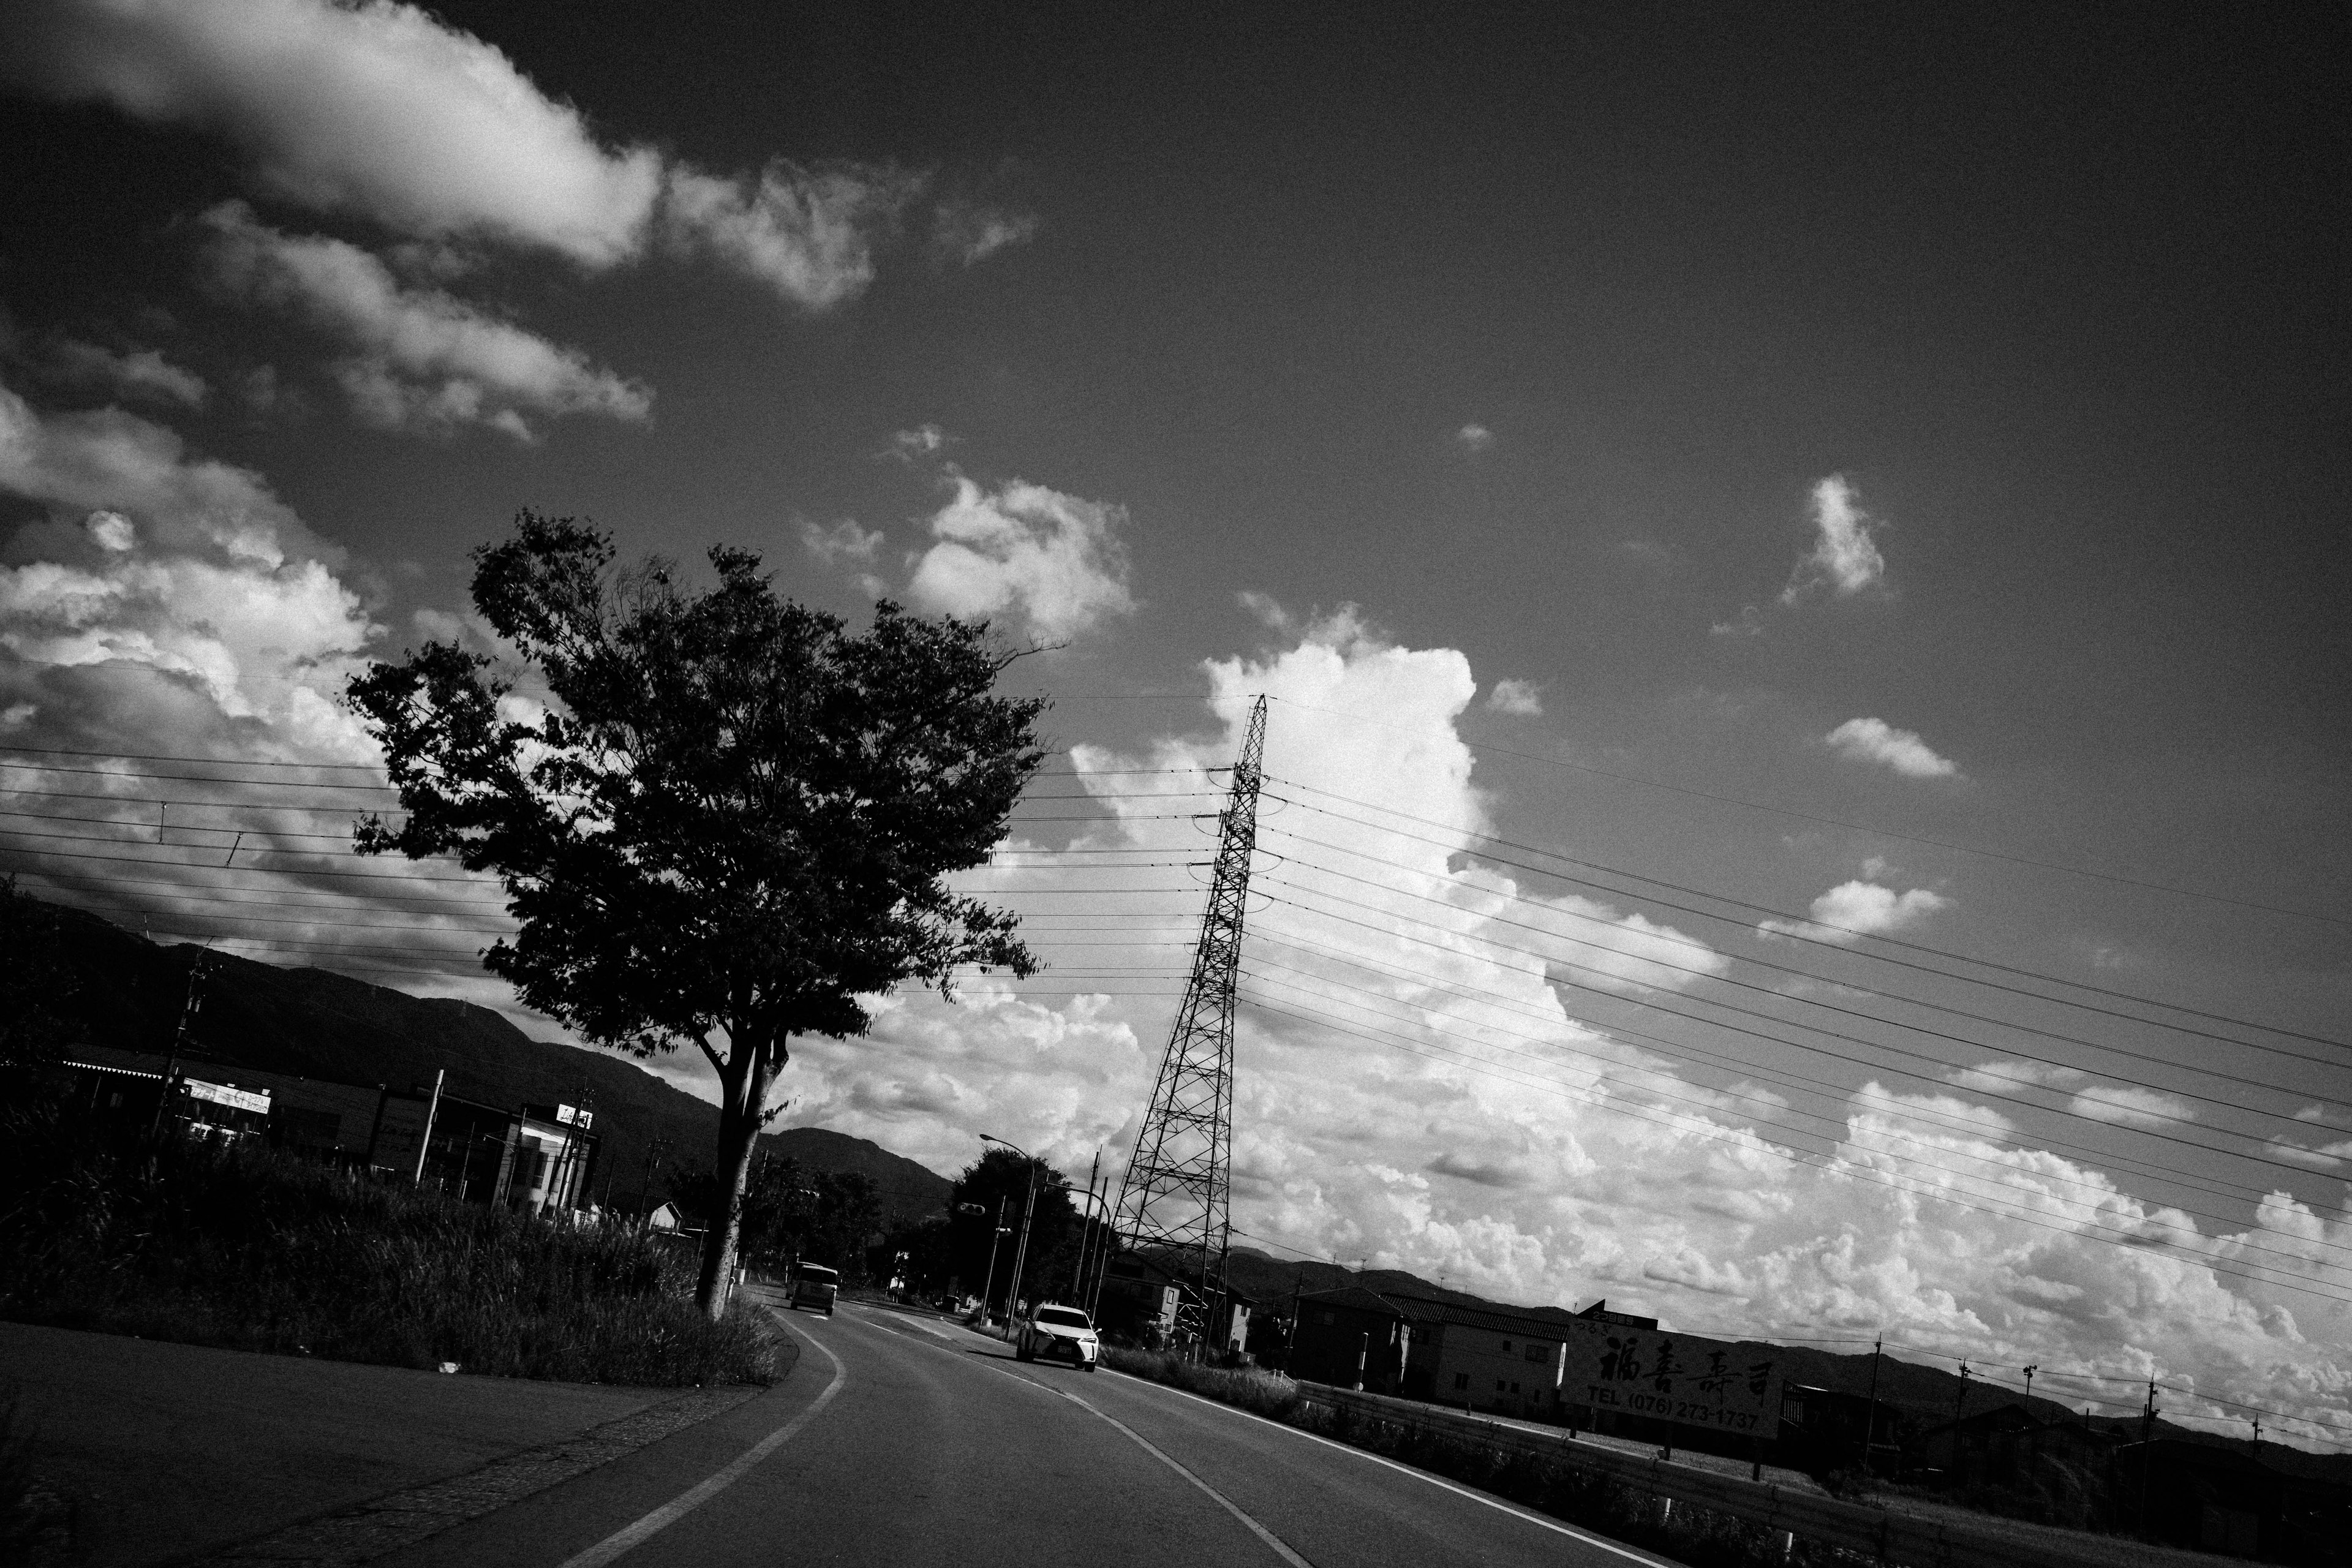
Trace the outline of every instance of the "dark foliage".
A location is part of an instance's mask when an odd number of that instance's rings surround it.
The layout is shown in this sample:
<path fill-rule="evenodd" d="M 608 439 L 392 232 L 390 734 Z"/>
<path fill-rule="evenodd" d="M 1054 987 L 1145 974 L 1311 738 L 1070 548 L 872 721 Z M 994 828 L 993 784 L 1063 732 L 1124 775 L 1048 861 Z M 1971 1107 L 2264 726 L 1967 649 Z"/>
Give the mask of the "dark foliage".
<path fill-rule="evenodd" d="M 858 999 L 913 980 L 946 989 L 960 968 L 1034 971 L 1011 914 L 948 889 L 945 874 L 983 863 L 1041 754 L 1032 728 L 1043 702 L 991 694 L 1011 656 L 989 646 L 984 624 L 909 617 L 886 601 L 867 632 L 777 596 L 753 554 L 714 548 L 715 588 L 691 594 L 665 561 L 618 573 L 609 538 L 578 523 L 521 513 L 512 538 L 476 551 L 472 597 L 488 623 L 530 665 L 552 702 L 531 721 L 501 704 L 516 686 L 486 655 L 438 642 L 353 679 L 349 698 L 384 747 L 405 818 L 362 825 L 362 852 L 456 856 L 467 868 L 499 874 L 521 931 L 485 958 L 528 1002 L 597 1042 L 648 1054 L 694 1043 L 721 1078 L 721 1130 L 714 1169 L 730 1206 L 709 1235 L 698 1290 L 710 1305 L 734 1257 L 734 1208 L 771 1086 L 793 1034 L 858 1035 L 869 1021 Z"/>
<path fill-rule="evenodd" d="M 83 1037 L 72 1006 L 83 984 L 71 960 L 67 926 L 56 910 L 17 891 L 14 877 L 0 880 L 0 1071 L 11 1067 L 31 1067 L 55 1060 L 59 1050 Z"/>

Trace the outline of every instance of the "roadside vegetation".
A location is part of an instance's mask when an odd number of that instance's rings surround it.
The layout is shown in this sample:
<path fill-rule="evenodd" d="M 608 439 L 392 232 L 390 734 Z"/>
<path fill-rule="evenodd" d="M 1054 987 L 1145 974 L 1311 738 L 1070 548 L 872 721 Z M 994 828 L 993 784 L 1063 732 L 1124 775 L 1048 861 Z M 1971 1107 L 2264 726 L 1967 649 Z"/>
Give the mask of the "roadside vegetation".
<path fill-rule="evenodd" d="M 0 1136 L 0 1316 L 23 1321 L 231 1348 L 486 1374 L 646 1385 L 765 1383 L 773 1377 L 768 1337 L 742 1307 L 713 1321 L 695 1310 L 693 1258 L 625 1226 L 562 1226 L 247 1144 L 226 1148 L 72 1113 L 9 1072 Z"/>
<path fill-rule="evenodd" d="M 1541 1513 L 1697 1568 L 1772 1568 L 1861 1562 L 1850 1553 L 1790 1541 L 1784 1533 L 1683 1504 L 1667 1513 L 1656 1500 L 1608 1478 L 1556 1460 L 1496 1448 L 1454 1436 L 1307 1405 L 1290 1378 L 1260 1369 L 1223 1368 L 1190 1362 L 1175 1354 L 1106 1345 L 1102 1364 L 1123 1373 L 1212 1398 L 1501 1497 Z"/>

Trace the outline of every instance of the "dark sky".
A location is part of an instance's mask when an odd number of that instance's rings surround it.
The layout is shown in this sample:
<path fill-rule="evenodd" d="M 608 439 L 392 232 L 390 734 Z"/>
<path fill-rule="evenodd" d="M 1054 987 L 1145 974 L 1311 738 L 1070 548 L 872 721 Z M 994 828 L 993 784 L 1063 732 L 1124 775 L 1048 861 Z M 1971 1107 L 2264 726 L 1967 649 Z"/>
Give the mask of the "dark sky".
<path fill-rule="evenodd" d="M 1436 721 L 1412 705 L 1445 685 L 1436 661 L 1387 691 L 1397 722 L 1470 742 L 1489 821 L 1507 837 L 1815 919 L 1843 884 L 1926 898 L 1878 929 L 1944 949 L 2339 1041 L 2352 1025 L 2352 684 L 2346 30 L 2340 8 L 1461 6 L 1274 16 L 1275 7 L 457 5 L 409 27 L 416 110 L 335 111 L 353 79 L 268 64 L 285 38 L 359 51 L 306 0 L 273 0 L 244 39 L 54 2 L 21 13 L 0 111 L 0 382 L 26 410 L 0 432 L 0 515 L 16 585 L 0 608 L 19 742 L 118 747 L 168 710 L 192 745 L 336 746 L 292 699 L 222 697 L 194 718 L 120 674 L 234 619 L 115 575 L 121 616 L 36 633 L 45 563 L 106 573 L 85 512 L 121 509 L 155 550 L 169 534 L 106 465 L 129 447 L 247 470 L 361 601 L 334 628 L 238 657 L 291 668 L 285 689 L 455 624 L 472 547 L 523 507 L 593 516 L 630 552 L 760 548 L 789 592 L 858 616 L 877 591 L 969 610 L 1066 645 L 1032 664 L 1060 740 L 1137 752 L 1171 731 L 1226 742 L 1196 697 L 1212 658 L 1284 680 L 1349 604 L 1374 634 L 1345 652 L 1458 650 L 1478 695 Z M 2215 1090 L 2205 1065 L 2272 1087 L 2182 1115 L 2232 1150 L 2345 1138 L 2352 1115 L 2289 1121 L 2306 1102 L 2352 1097 L 2340 1067 L 2128 1026 L 2101 1037 L 2157 1057 L 2128 1069 L 2164 1092 Z M 745 191 L 774 168 L 768 216 L 833 191 L 856 256 L 811 282 L 808 235 L 754 255 L 744 226 L 682 216 L 698 170 Z M 951 1163 L 982 1112 L 902 1085 L 896 1101 L 841 1088 L 834 1117 Z M 2286 1166 L 2182 1153 L 2237 1224 L 2272 1185 L 2336 1206 L 2351 1145 Z M 588 239 L 526 208 L 583 160 L 617 180 L 633 157 L 668 183 Z M 433 85 L 487 47 L 511 62 L 519 120 L 475 136 Z M 2079 1137 L 2121 1162 L 2153 1156 L 2128 1118 L 2086 1125 L 2012 1107 L 2031 1138 Z M 1845 582 L 1811 565 L 1830 493 L 1857 515 L 1868 560 Z M 2079 1016 L 1993 1010 L 2011 1026 L 1927 1047 L 1962 1068 Z M 1828 737 L 1870 719 L 1938 767 L 1843 755 Z M 1615 898 L 1751 960 L 1788 947 Z M 1759 1068 L 1868 1076 L 1746 1040 Z M 1014 541 L 1094 541 L 1092 558 L 1006 554 Z M 520 174 L 485 202 L 453 190 L 509 159 Z M 1857 954 L 1807 955 L 1853 984 L 1876 984 Z M 1976 1008 L 1990 993 L 1914 979 L 1922 995 Z M 1579 1015 L 1631 1025 L 1632 1005 L 1596 992 Z M 1735 1068 L 1684 1067 L 1710 1093 L 1736 1087 Z M 1076 1112 L 1031 1135 L 1081 1141 Z"/>

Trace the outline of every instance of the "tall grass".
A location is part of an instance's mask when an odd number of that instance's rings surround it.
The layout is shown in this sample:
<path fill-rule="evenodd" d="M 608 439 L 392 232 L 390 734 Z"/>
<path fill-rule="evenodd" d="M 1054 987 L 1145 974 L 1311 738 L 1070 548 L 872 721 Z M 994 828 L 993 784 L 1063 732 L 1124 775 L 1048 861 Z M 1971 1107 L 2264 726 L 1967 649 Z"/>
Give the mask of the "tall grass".
<path fill-rule="evenodd" d="M 18 1096 L 0 1115 L 0 1315 L 28 1321 L 242 1349 L 425 1368 L 454 1363 L 467 1373 L 652 1385 L 766 1382 L 772 1377 L 767 1338 L 745 1311 L 712 1324 L 692 1309 L 692 1261 L 624 1226 L 567 1226 L 253 1147 L 221 1148 L 72 1116 Z"/>

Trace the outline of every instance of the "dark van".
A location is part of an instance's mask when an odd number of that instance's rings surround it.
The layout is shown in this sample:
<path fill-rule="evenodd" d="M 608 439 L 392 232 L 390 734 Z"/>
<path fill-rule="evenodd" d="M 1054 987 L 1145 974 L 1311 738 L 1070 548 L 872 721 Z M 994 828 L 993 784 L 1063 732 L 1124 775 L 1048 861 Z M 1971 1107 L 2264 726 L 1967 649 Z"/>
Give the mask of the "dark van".
<path fill-rule="evenodd" d="M 839 1277 L 836 1270 L 822 1266 L 803 1263 L 793 1269 L 788 1291 L 788 1306 L 823 1311 L 828 1316 L 832 1316 L 838 1291 Z"/>

